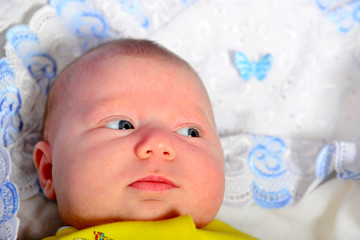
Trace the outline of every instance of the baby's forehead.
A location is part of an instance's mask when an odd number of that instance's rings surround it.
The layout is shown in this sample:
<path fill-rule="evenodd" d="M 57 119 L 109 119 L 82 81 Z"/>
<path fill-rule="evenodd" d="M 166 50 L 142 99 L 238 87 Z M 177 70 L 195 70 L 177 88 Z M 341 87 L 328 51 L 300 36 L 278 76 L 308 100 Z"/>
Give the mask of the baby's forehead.
<path fill-rule="evenodd" d="M 113 88 L 121 87 L 125 90 L 130 90 L 141 89 L 147 92 L 157 99 L 163 99 L 170 94 L 173 88 L 186 88 L 188 92 L 196 96 L 197 101 L 206 109 L 211 108 L 211 104 L 204 86 L 202 82 L 194 70 L 189 66 L 177 61 L 165 57 L 139 56 L 123 56 L 111 53 L 105 55 L 103 50 L 102 52 L 84 56 L 66 68 L 59 76 L 51 93 L 57 99 L 57 103 L 61 102 L 61 104 L 57 104 L 56 108 L 60 108 L 59 114 L 64 114 L 68 108 L 73 108 L 74 103 L 80 101 L 91 101 L 95 103 L 102 101 L 104 97 L 99 99 L 90 94 L 91 91 L 96 92 L 101 86 L 104 81 Z M 176 80 L 168 80 L 173 82 L 170 88 L 167 88 L 168 91 L 158 91 L 158 86 L 162 84 L 166 84 L 164 80 L 157 82 L 154 84 L 148 83 L 145 76 L 143 82 L 136 82 L 118 78 L 110 78 L 114 81 L 108 81 L 106 74 L 121 76 L 120 70 L 113 70 L 111 66 L 123 64 L 129 65 L 134 74 L 140 71 L 146 75 L 146 71 L 136 69 L 136 67 L 131 68 L 133 59 L 142 61 L 144 66 L 153 64 L 159 68 L 161 72 L 170 66 L 173 70 L 172 72 L 175 76 L 185 72 L 186 77 L 177 77 Z M 79 98 L 84 92 L 85 99 Z M 152 92 L 156 92 L 155 96 Z"/>
<path fill-rule="evenodd" d="M 173 70 L 173 74 L 175 75 L 186 72 L 188 75 L 187 79 L 183 79 L 190 87 L 193 85 L 199 85 L 203 87 L 202 82 L 196 72 L 185 62 L 181 60 L 167 56 L 161 55 L 147 55 L 143 56 L 131 55 L 122 55 L 117 53 L 108 48 L 101 51 L 96 51 L 79 59 L 71 65 L 65 69 L 63 73 L 59 77 L 59 85 L 72 85 L 69 89 L 74 88 L 83 84 L 91 84 L 96 86 L 98 84 L 106 77 L 111 74 L 120 76 L 123 70 L 122 65 L 126 65 L 131 75 L 132 74 L 137 74 L 140 72 L 145 75 L 147 71 L 141 68 L 139 69 L 137 64 L 129 64 L 129 62 L 142 62 L 146 65 L 162 66 L 158 69 L 162 72 L 170 66 Z M 114 80 L 114 85 L 117 84 Z M 97 81 L 90 81 L 95 79 Z M 122 86 L 126 88 L 126 85 Z M 121 81 L 120 77 L 118 80 Z M 64 88 L 68 90 L 69 88 Z"/>

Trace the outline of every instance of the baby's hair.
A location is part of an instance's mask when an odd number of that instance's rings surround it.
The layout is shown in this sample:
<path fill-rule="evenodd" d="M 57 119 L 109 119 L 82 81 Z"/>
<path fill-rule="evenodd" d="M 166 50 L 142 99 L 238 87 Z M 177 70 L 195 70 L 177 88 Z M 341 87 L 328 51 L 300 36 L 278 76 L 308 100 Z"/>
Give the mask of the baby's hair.
<path fill-rule="evenodd" d="M 190 71 L 197 75 L 196 73 L 187 62 L 182 59 L 172 52 L 153 41 L 147 40 L 124 38 L 103 44 L 93 49 L 76 59 L 67 66 L 58 76 L 50 90 L 46 103 L 41 134 L 41 139 L 48 142 L 48 134 L 49 122 L 57 120 L 51 117 L 54 113 L 56 108 L 61 100 L 60 95 L 69 90 L 64 86 L 65 84 L 58 84 L 62 78 L 70 78 L 72 70 L 77 67 L 78 63 L 87 58 L 92 59 L 106 59 L 106 57 L 115 55 L 128 56 L 132 56 L 142 58 L 149 58 L 164 59 L 168 61 L 172 61 L 177 64 L 186 68 Z M 59 88 L 61 90 L 53 90 Z M 108 48 L 112 49 L 110 52 Z M 90 66 L 91 62 L 89 62 Z"/>

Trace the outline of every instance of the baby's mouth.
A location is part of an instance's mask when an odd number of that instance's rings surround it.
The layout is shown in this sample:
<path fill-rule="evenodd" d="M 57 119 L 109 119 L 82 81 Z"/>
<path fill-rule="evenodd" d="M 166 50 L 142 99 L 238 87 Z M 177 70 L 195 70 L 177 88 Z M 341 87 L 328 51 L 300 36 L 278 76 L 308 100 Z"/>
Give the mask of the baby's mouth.
<path fill-rule="evenodd" d="M 137 180 L 129 185 L 131 187 L 140 190 L 144 191 L 159 192 L 169 190 L 176 188 L 178 188 L 178 186 L 171 181 L 166 178 L 159 176 L 147 176 L 149 177 L 142 178 Z"/>

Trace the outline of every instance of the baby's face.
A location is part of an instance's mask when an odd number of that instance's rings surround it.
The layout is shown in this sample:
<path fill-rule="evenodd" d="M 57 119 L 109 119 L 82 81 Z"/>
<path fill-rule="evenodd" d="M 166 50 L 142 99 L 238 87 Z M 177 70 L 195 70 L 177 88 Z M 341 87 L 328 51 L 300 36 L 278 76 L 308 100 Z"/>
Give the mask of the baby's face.
<path fill-rule="evenodd" d="M 224 162 L 222 150 L 213 119 L 210 102 L 197 76 L 187 68 L 168 61 L 134 57 L 125 57 L 113 56 L 111 60 L 104 62 L 99 61 L 85 70 L 79 70 L 70 76 L 76 81 L 70 81 L 71 94 L 67 95 L 63 105 L 68 107 L 65 115 L 57 116 L 59 121 L 49 141 L 52 153 L 52 178 L 60 213 L 65 223 L 82 228 L 114 221 L 131 220 L 151 220 L 164 219 L 186 214 L 190 214 L 199 228 L 208 223 L 216 216 L 222 202 L 224 189 Z"/>

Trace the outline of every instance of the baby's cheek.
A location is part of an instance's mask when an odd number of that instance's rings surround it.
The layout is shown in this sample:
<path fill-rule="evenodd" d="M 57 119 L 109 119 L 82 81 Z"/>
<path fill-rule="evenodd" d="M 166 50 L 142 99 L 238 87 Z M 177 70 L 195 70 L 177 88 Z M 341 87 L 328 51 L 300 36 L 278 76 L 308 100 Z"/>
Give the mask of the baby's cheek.
<path fill-rule="evenodd" d="M 89 199 L 95 200 L 97 196 L 94 192 L 93 189 L 94 186 L 90 183 L 97 177 L 89 175 L 85 168 L 80 168 L 81 164 L 75 164 L 70 167 L 66 168 L 62 168 L 57 177 L 54 181 L 56 184 L 55 189 L 57 197 L 57 202 L 60 214 L 64 222 L 73 226 L 79 220 L 76 218 L 88 218 L 88 216 L 92 214 L 94 207 Z"/>
<path fill-rule="evenodd" d="M 215 164 L 210 165 L 205 165 L 200 174 L 198 172 L 198 182 L 197 186 L 193 190 L 194 196 L 193 203 L 197 203 L 192 206 L 192 210 L 191 214 L 198 228 L 208 224 L 214 219 L 218 212 L 221 206 L 223 200 L 224 190 L 224 175 L 219 166 Z"/>
<path fill-rule="evenodd" d="M 225 188 L 224 164 L 223 156 L 220 151 L 214 150 L 210 157 L 211 161 L 207 161 L 203 171 L 202 170 L 203 178 L 207 187 L 207 198 L 206 200 L 219 208 L 222 202 Z"/>
<path fill-rule="evenodd" d="M 220 193 L 224 191 L 225 185 L 224 163 L 224 157 L 222 148 L 218 145 L 214 145 L 216 146 L 210 146 L 208 149 L 208 154 L 207 159 L 209 160 L 204 163 L 205 167 L 204 168 L 205 177 L 207 174 L 208 178 L 207 179 L 209 183 L 209 185 L 213 186 Z"/>
<path fill-rule="evenodd" d="M 192 174 L 194 186 L 194 194 L 197 194 L 197 199 L 200 203 L 200 205 L 209 203 L 211 205 L 217 205 L 221 204 L 224 192 L 225 184 L 224 170 L 224 166 L 223 162 L 222 155 L 215 151 L 211 151 L 207 152 L 204 152 L 200 155 L 194 157 L 194 161 L 192 169 Z"/>
<path fill-rule="evenodd" d="M 191 169 L 193 177 L 197 183 L 200 193 L 203 189 L 204 192 L 208 192 L 208 194 L 223 194 L 224 188 L 225 177 L 224 176 L 224 159 L 221 146 L 209 144 L 206 144 L 201 148 L 191 151 Z"/>
<path fill-rule="evenodd" d="M 211 201 L 215 201 L 215 200 L 222 202 L 223 194 L 224 196 L 225 184 L 224 173 L 222 168 L 216 165 L 213 165 L 211 169 L 210 167 L 207 172 L 206 170 L 205 173 L 204 178 L 206 179 L 208 194 L 208 199 Z"/>

